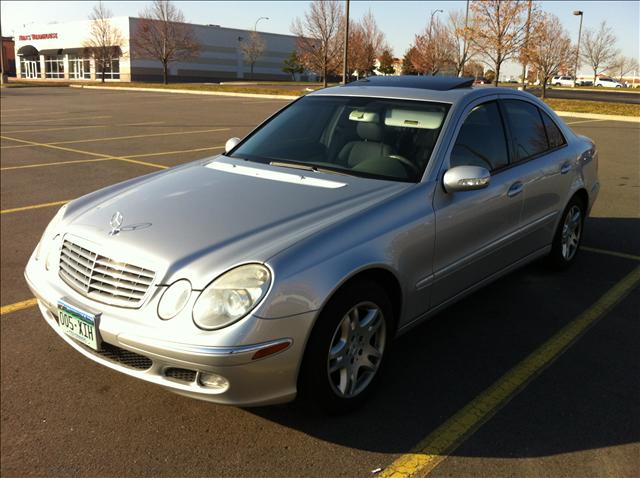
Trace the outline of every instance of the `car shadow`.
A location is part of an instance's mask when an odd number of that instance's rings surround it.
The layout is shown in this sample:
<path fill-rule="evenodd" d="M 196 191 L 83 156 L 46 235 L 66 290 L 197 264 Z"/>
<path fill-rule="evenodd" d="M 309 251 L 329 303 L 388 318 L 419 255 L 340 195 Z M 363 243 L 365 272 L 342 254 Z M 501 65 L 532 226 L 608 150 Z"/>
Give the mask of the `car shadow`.
<path fill-rule="evenodd" d="M 327 416 L 296 403 L 282 406 L 246 409 L 250 413 L 325 441 L 357 449 L 389 453 L 402 453 L 411 450 L 416 444 L 591 305 L 638 264 L 633 260 L 585 250 L 581 252 L 574 266 L 564 272 L 551 272 L 541 260 L 508 275 L 439 314 L 396 340 L 378 389 L 364 407 L 348 415 Z M 514 399 L 512 409 L 506 410 L 491 421 L 501 426 L 496 433 L 504 439 L 487 439 L 469 449 L 461 447 L 455 453 L 474 456 L 517 457 L 542 456 L 640 441 L 640 427 L 630 425 L 630 412 L 638 419 L 638 380 L 620 380 L 623 376 L 637 377 L 637 358 L 634 351 L 640 335 L 637 320 L 631 320 L 640 295 L 637 288 L 631 296 L 595 327 L 604 328 L 604 340 L 595 333 L 596 343 L 588 333 L 555 364 L 532 382 L 524 393 Z M 589 219 L 584 246 L 640 255 L 640 221 L 633 219 L 595 219 Z M 592 368 L 586 376 L 580 363 L 588 363 Z M 611 373 L 609 363 L 616 363 L 616 373 Z M 554 438 L 541 440 L 547 433 Z M 612 331 L 610 323 L 620 327 Z M 545 416 L 553 417 L 546 424 Z"/>

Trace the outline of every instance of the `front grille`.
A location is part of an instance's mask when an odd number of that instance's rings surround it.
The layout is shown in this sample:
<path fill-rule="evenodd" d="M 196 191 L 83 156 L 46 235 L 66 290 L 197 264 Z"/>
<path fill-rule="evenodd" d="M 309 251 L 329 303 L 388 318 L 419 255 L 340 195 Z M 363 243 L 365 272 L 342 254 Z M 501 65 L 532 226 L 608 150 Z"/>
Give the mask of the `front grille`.
<path fill-rule="evenodd" d="M 61 250 L 59 274 L 63 281 L 71 287 L 85 296 L 100 302 L 125 307 L 136 307 L 142 300 L 153 281 L 155 275 L 153 271 L 129 264 L 118 262 L 87 249 L 65 239 Z"/>
<path fill-rule="evenodd" d="M 197 373 L 196 371 L 187 369 L 179 368 L 167 368 L 164 372 L 165 376 L 181 381 L 190 383 L 195 381 Z"/>
<path fill-rule="evenodd" d="M 152 367 L 152 360 L 142 355 L 129 351 L 108 343 L 103 342 L 100 349 L 97 353 L 108 360 L 119 363 L 128 367 L 140 370 L 146 370 Z"/>

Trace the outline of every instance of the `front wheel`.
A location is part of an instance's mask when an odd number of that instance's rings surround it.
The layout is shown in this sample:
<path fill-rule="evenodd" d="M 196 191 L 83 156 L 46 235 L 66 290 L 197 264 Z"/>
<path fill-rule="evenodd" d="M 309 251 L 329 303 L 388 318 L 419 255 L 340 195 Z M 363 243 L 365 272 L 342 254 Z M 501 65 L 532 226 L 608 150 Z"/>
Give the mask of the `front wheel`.
<path fill-rule="evenodd" d="M 549 261 L 551 265 L 557 269 L 562 269 L 567 267 L 573 263 L 577 254 L 582 238 L 585 216 L 586 207 L 578 196 L 574 196 L 565 209 L 552 243 L 552 249 L 549 255 Z"/>
<path fill-rule="evenodd" d="M 360 281 L 348 285 L 336 293 L 327 305 L 318 319 L 308 343 L 304 358 L 299 382 L 301 398 L 330 413 L 344 413 L 359 407 L 370 394 L 378 381 L 385 356 L 388 352 L 392 334 L 392 307 L 387 295 L 382 287 L 376 283 L 368 281 Z"/>

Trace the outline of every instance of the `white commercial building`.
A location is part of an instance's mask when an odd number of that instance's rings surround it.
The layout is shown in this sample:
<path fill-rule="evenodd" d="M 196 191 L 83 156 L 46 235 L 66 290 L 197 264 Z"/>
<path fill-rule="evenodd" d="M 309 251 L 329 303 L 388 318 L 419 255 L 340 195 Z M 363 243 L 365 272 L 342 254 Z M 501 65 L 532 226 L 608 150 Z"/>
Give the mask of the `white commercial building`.
<path fill-rule="evenodd" d="M 15 41 L 17 77 L 24 79 L 79 80 L 99 80 L 103 75 L 86 45 L 89 38 L 91 22 L 89 20 L 43 25 L 30 25 L 16 35 Z M 169 63 L 169 76 L 172 81 L 215 81 L 249 78 L 250 66 L 242 52 L 242 43 L 248 40 L 251 31 L 221 27 L 217 25 L 194 25 L 194 34 L 200 44 L 199 56 L 187 61 Z M 157 81 L 162 79 L 162 66 L 159 60 L 139 57 L 131 48 L 131 41 L 136 34 L 140 19 L 132 17 L 117 17 L 111 19 L 112 25 L 118 29 L 123 40 L 121 45 L 114 45 L 114 57 L 105 69 L 105 78 L 110 81 Z M 265 44 L 265 49 L 254 65 L 252 80 L 282 80 L 291 78 L 290 74 L 282 71 L 284 61 L 296 47 L 295 36 L 259 32 Z"/>

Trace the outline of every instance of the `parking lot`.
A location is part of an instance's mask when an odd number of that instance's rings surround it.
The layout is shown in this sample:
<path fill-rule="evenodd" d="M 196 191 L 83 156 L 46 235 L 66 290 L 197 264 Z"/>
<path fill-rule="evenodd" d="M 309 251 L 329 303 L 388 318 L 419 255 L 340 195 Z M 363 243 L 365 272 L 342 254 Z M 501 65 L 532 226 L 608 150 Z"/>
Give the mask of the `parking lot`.
<path fill-rule="evenodd" d="M 553 274 L 538 262 L 503 278 L 399 338 L 377 395 L 361 410 L 343 417 L 317 416 L 294 404 L 254 409 L 225 407 L 181 397 L 91 362 L 64 344 L 41 318 L 21 274 L 48 221 L 65 201 L 123 180 L 222 152 L 227 138 L 242 135 L 286 103 L 282 100 L 40 87 L 2 90 L 1 177 L 1 472 L 3 476 L 287 476 L 366 477 L 379 468 L 389 476 L 408 476 L 405 468 L 431 459 L 434 466 L 421 468 L 423 476 L 634 476 L 640 466 L 640 337 L 638 271 L 640 263 L 640 123 L 564 118 L 576 132 L 594 138 L 599 148 L 602 191 L 587 223 L 583 249 L 573 269 Z M 487 401 L 482 420 L 467 410 L 495 386 L 515 389 L 506 400 Z M 546 354 L 549 363 L 522 372 L 516 385 L 505 376 L 534 353 Z M 555 356 L 548 349 L 577 323 L 585 324 L 584 331 L 574 333 Z M 467 431 L 446 424 L 455 415 L 472 421 Z M 447 440 L 448 448 L 437 447 L 438 439 Z"/>

